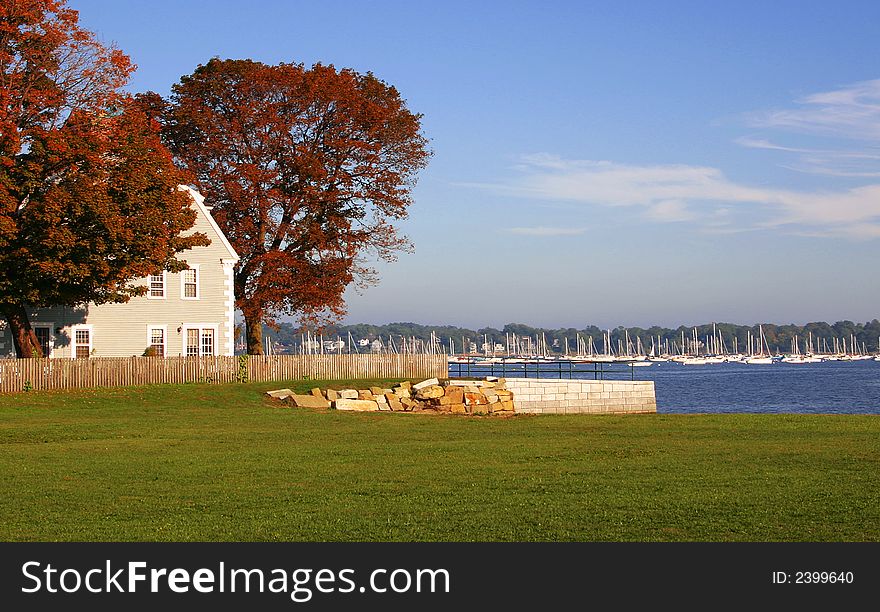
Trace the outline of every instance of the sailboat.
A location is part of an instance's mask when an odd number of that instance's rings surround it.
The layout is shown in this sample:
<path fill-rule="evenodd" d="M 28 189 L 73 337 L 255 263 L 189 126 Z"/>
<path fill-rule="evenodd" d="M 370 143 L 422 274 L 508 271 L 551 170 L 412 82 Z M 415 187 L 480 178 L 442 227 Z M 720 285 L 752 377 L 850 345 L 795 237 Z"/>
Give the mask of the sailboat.
<path fill-rule="evenodd" d="M 783 357 L 781 361 L 785 363 L 798 364 L 808 363 L 805 357 L 800 352 L 796 334 L 792 336 L 791 344 L 792 349 L 790 354 Z"/>
<path fill-rule="evenodd" d="M 759 353 L 753 354 L 744 360 L 744 363 L 749 364 L 772 364 L 774 360 L 770 355 L 769 346 L 763 333 L 762 326 L 759 325 L 759 332 L 758 347 Z M 767 348 L 767 352 L 765 355 L 764 351 L 765 345 Z"/>
<path fill-rule="evenodd" d="M 595 362 L 605 362 L 603 363 L 613 362 L 617 360 L 611 349 L 611 333 L 609 329 L 607 333 L 603 333 L 603 343 L 604 353 L 602 354 L 597 353 L 591 356 L 590 361 Z"/>
<path fill-rule="evenodd" d="M 660 337 L 658 334 L 657 341 L 657 348 L 655 352 L 655 348 L 654 339 L 652 335 L 652 340 L 651 351 L 648 357 L 648 361 L 653 362 L 666 362 L 669 360 L 660 354 L 662 350 L 662 347 L 660 341 Z"/>

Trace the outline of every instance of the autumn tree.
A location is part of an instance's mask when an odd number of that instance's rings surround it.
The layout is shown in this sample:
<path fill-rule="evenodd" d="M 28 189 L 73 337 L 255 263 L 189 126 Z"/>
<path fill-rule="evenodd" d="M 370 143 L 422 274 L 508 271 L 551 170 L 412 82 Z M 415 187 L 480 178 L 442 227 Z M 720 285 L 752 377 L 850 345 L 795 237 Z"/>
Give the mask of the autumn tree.
<path fill-rule="evenodd" d="M 367 284 L 375 280 L 374 272 L 363 263 L 370 254 L 389 261 L 412 245 L 392 225 L 407 216 L 417 172 L 428 163 L 427 139 L 420 132 L 420 115 L 410 112 L 396 89 L 371 75 L 319 64 L 307 68 L 299 64 L 266 65 L 254 61 L 213 59 L 176 83 L 164 114 L 167 142 L 179 164 L 192 175 L 199 190 L 214 204 L 213 215 L 240 256 L 234 275 L 236 304 L 245 317 L 247 349 L 250 354 L 262 354 L 262 323 L 283 312 L 316 324 L 334 320 L 345 312 L 343 292 L 352 282 Z"/>
<path fill-rule="evenodd" d="M 117 49 L 100 44 L 91 33 L 78 27 L 78 15 L 60 0 L 5 0 L 0 6 L 0 312 L 11 329 L 18 357 L 41 356 L 40 346 L 30 325 L 26 308 L 124 300 L 145 290 L 131 281 L 162 269 L 178 270 L 186 266 L 174 256 L 184 249 L 209 242 L 201 233 L 182 238 L 180 233 L 192 227 L 195 217 L 187 194 L 177 189 L 183 179 L 160 139 L 158 122 L 150 119 L 142 107 L 119 92 L 133 69 L 129 59 Z"/>

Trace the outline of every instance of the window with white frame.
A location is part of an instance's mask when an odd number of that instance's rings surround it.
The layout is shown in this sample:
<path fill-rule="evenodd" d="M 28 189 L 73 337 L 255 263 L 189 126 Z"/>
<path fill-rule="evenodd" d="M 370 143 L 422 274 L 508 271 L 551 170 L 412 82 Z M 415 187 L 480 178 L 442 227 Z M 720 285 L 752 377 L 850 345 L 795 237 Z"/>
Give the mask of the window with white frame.
<path fill-rule="evenodd" d="M 184 336 L 185 346 L 185 356 L 212 356 L 216 354 L 216 343 L 215 345 L 216 331 L 214 327 L 186 327 Z"/>
<path fill-rule="evenodd" d="M 214 349 L 214 329 L 201 329 L 201 354 L 207 356 L 212 356 L 215 354 Z"/>
<path fill-rule="evenodd" d="M 92 348 L 92 331 L 90 327 L 81 326 L 73 327 L 73 336 L 74 344 L 72 356 L 76 358 L 87 358 L 90 356 Z"/>
<path fill-rule="evenodd" d="M 192 266 L 192 267 L 181 272 L 181 299 L 199 299 L 199 271 L 198 266 Z"/>
<path fill-rule="evenodd" d="M 148 345 L 156 357 L 165 357 L 166 353 L 166 330 L 164 326 L 150 326 L 148 329 Z"/>
<path fill-rule="evenodd" d="M 191 328 L 186 330 L 186 350 L 185 352 L 186 356 L 199 356 L 199 330 L 196 328 Z"/>
<path fill-rule="evenodd" d="M 154 299 L 165 299 L 165 273 L 164 271 L 159 274 L 149 276 L 149 286 L 148 297 Z"/>

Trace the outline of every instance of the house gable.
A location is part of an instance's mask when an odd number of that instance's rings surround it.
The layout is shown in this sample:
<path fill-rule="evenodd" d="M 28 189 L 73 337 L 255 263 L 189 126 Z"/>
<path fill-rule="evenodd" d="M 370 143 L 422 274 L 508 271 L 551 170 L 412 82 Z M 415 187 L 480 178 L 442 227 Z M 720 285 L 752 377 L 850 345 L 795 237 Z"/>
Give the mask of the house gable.
<path fill-rule="evenodd" d="M 32 323 L 49 327 L 50 357 L 70 358 L 77 355 L 76 330 L 84 339 L 88 328 L 87 346 L 82 340 L 79 352 L 101 357 L 122 357 L 143 355 L 149 346 L 162 345 L 164 356 L 195 354 L 234 355 L 234 295 L 233 270 L 239 258 L 205 205 L 203 195 L 188 187 L 182 186 L 191 196 L 197 215 L 194 225 L 188 232 L 203 232 L 211 241 L 209 245 L 191 248 L 177 255 L 190 266 L 190 272 L 174 273 L 165 271 L 153 279 L 153 287 L 149 277 L 136 281 L 148 287 L 147 295 L 134 297 L 125 303 L 29 309 Z M 7 340 L 0 349 L 0 355 L 11 353 L 11 342 Z M 188 337 L 190 343 L 198 341 L 198 351 L 187 350 Z M 0 344 L 5 341 L 0 333 Z"/>

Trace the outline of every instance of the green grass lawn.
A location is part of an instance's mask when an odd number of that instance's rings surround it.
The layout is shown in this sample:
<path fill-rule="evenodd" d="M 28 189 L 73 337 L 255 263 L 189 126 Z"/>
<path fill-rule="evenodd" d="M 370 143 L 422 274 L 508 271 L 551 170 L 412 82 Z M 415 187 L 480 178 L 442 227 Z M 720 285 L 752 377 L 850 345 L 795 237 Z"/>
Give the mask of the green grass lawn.
<path fill-rule="evenodd" d="M 266 389 L 288 387 L 306 390 L 317 382 L 222 385 L 189 385 L 0 395 L 0 541 L 880 541 L 880 418 L 867 415 L 683 415 L 466 417 L 423 414 L 357 413 L 284 408 L 262 396 Z"/>

